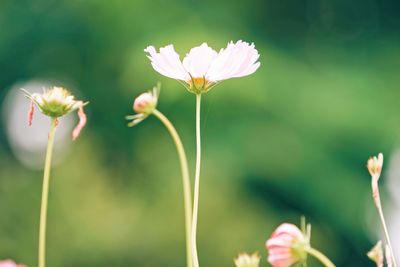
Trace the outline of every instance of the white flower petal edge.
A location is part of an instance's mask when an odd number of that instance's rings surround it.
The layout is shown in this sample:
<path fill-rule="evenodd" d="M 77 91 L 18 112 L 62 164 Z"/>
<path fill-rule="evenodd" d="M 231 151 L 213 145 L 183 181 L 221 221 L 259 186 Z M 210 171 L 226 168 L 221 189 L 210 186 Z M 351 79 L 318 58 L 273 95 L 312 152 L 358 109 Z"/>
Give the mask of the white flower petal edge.
<path fill-rule="evenodd" d="M 207 45 L 207 43 L 203 43 L 202 45 L 192 48 L 188 54 L 187 54 L 183 60 L 183 65 L 185 69 L 190 75 L 191 77 L 196 78 L 201 78 L 205 77 L 207 79 L 207 73 L 210 67 L 213 63 L 217 57 L 218 53 Z"/>
<path fill-rule="evenodd" d="M 250 45 L 246 42 L 239 40 L 235 44 L 231 41 L 225 49 L 221 49 L 216 59 L 213 63 L 211 67 L 208 72 L 208 78 L 212 81 L 220 81 L 232 78 L 241 77 L 249 75 L 255 72 L 260 66 L 260 62 L 256 62 L 260 56 L 253 43 Z"/>
<path fill-rule="evenodd" d="M 148 46 L 144 51 L 148 53 L 148 57 L 151 61 L 153 68 L 158 72 L 163 75 L 171 78 L 186 81 L 191 79 L 187 72 L 184 68 L 180 59 L 173 46 L 174 45 L 167 45 L 167 46 L 160 48 L 160 52 L 158 54 L 154 46 Z"/>

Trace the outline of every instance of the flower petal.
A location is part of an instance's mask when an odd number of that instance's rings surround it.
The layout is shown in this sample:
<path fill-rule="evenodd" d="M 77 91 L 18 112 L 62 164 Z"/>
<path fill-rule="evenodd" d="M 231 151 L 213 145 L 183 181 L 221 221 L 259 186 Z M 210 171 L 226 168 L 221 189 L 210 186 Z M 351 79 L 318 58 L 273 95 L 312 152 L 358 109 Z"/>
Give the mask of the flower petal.
<path fill-rule="evenodd" d="M 392 256 L 390 248 L 388 244 L 386 244 L 385 247 L 385 255 L 386 259 L 387 267 L 392 267 L 393 265 Z"/>
<path fill-rule="evenodd" d="M 28 112 L 28 125 L 31 126 L 32 124 L 34 112 L 35 109 L 34 102 L 35 101 L 31 100 L 30 108 Z"/>
<path fill-rule="evenodd" d="M 241 77 L 249 75 L 253 73 L 257 70 L 260 65 L 260 62 L 257 62 L 259 55 L 258 51 L 255 48 L 254 44 L 249 45 L 247 42 L 243 42 L 240 40 L 235 43 L 230 42 L 225 49 L 221 49 L 217 57 L 210 68 L 208 74 L 210 80 L 219 81 L 225 80 L 230 78 Z"/>
<path fill-rule="evenodd" d="M 200 78 L 205 77 L 212 63 L 218 55 L 217 52 L 208 46 L 207 43 L 204 43 L 199 46 L 192 48 L 188 54 L 187 54 L 183 60 L 183 65 L 187 72 L 194 78 Z"/>
<path fill-rule="evenodd" d="M 179 56 L 174 49 L 173 45 L 167 45 L 167 46 L 160 48 L 160 52 L 158 54 L 154 46 L 148 46 L 144 51 L 148 53 L 148 57 L 151 61 L 152 66 L 156 71 L 165 76 L 175 79 L 186 81 L 190 79 L 190 77 L 183 67 L 182 63 L 179 58 Z"/>
<path fill-rule="evenodd" d="M 297 244 L 302 245 L 306 241 L 304 236 L 302 232 L 295 225 L 287 223 L 283 223 L 273 232 L 269 240 L 268 239 L 265 245 L 269 253 L 268 260 L 270 264 L 274 267 L 288 267 L 301 259 L 298 253 L 293 251 L 293 246 Z"/>
<path fill-rule="evenodd" d="M 303 234 L 297 226 L 293 224 L 289 223 L 283 223 L 277 228 L 273 234 L 273 236 L 276 235 L 283 234 L 281 233 L 289 234 L 297 238 L 298 239 L 302 240 L 304 236 L 303 235 Z"/>
<path fill-rule="evenodd" d="M 72 135 L 72 139 L 75 140 L 79 135 L 82 129 L 85 125 L 87 121 L 87 117 L 85 113 L 84 112 L 83 107 L 83 103 L 81 103 L 80 107 L 79 105 L 78 114 L 79 120 L 78 124 L 74 129 Z"/>
<path fill-rule="evenodd" d="M 276 255 L 274 254 L 268 256 L 268 262 L 274 267 L 289 267 L 293 265 L 296 261 L 290 254 L 288 255 L 284 254 L 280 254 Z"/>

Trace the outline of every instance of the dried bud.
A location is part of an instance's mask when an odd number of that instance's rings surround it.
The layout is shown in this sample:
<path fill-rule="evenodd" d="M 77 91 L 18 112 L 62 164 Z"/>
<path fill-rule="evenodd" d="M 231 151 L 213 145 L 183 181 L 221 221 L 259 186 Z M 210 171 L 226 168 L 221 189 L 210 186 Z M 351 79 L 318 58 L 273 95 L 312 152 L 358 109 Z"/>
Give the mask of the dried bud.
<path fill-rule="evenodd" d="M 28 114 L 28 123 L 31 127 L 33 118 L 35 103 L 43 114 L 52 118 L 56 119 L 76 110 L 78 110 L 79 122 L 73 132 L 73 141 L 77 138 L 81 130 L 86 124 L 86 115 L 83 110 L 83 108 L 87 103 L 82 102 L 84 101 L 75 100 L 73 95 L 71 95 L 69 91 L 63 88 L 59 87 L 53 87 L 47 90 L 42 94 L 35 93 L 31 94 L 25 90 L 26 95 L 31 101 L 30 108 Z"/>
<path fill-rule="evenodd" d="M 309 238 L 304 235 L 297 226 L 287 223 L 283 223 L 275 230 L 270 238 L 266 243 L 266 247 L 269 253 L 268 262 L 274 267 L 289 267 L 295 263 L 300 262 L 304 262 L 307 258 L 307 252 L 306 250 L 310 247 L 309 242 Z"/>
<path fill-rule="evenodd" d="M 376 177 L 376 179 L 379 179 L 381 172 L 383 164 L 383 154 L 381 153 L 379 153 L 378 157 L 374 156 L 369 158 L 368 162 L 367 163 L 367 167 L 369 172 L 372 177 Z"/>
<path fill-rule="evenodd" d="M 74 96 L 67 90 L 61 87 L 54 87 L 47 90 L 42 94 L 37 93 L 29 94 L 27 91 L 27 96 L 35 103 L 43 114 L 53 118 L 58 118 L 63 116 L 79 108 L 79 106 L 83 105 L 83 102 L 81 101 L 74 100 Z M 33 114 L 32 108 L 29 114 Z"/>
<path fill-rule="evenodd" d="M 383 254 L 382 243 L 380 240 L 367 254 L 367 255 L 370 259 L 376 263 L 377 267 L 383 267 Z"/>
<path fill-rule="evenodd" d="M 375 204 L 379 209 L 381 205 L 381 203 L 379 194 L 379 190 L 378 181 L 380 177 L 383 164 L 383 154 L 379 153 L 378 157 L 370 157 L 367 163 L 367 167 L 371 176 L 371 184 L 373 197 Z"/>
<path fill-rule="evenodd" d="M 251 255 L 244 253 L 239 254 L 237 258 L 234 260 L 236 267 L 259 267 L 260 257 L 259 253 L 257 252 L 256 252 Z"/>

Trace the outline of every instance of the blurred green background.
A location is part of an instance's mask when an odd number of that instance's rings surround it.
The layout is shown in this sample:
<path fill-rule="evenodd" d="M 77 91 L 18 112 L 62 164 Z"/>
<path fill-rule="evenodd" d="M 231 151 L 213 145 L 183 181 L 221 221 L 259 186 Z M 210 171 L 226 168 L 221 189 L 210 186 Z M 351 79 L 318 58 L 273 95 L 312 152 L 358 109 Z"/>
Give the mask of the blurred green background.
<path fill-rule="evenodd" d="M 399 102 L 400 64 L 400 2 L 393 0 L 297 0 L 206 1 L 52 0 L 1 0 L 0 5 L 0 101 L 6 111 L 8 92 L 20 84 L 38 80 L 67 87 L 82 99 L 91 101 L 87 107 L 88 123 L 80 138 L 74 143 L 67 141 L 68 153 L 53 167 L 48 222 L 48 266 L 67 267 L 185 266 L 184 225 L 181 180 L 175 147 L 163 126 L 153 116 L 134 128 L 127 128 L 124 116 L 133 113 L 131 108 L 134 97 L 161 81 L 163 86 L 160 97 L 159 109 L 171 119 L 181 134 L 194 173 L 194 97 L 175 81 L 161 76 L 153 70 L 142 49 L 149 45 L 162 46 L 172 43 L 182 56 L 192 47 L 205 42 L 218 50 L 231 40 L 244 40 L 254 42 L 261 55 L 261 68 L 249 77 L 226 81 L 205 95 L 202 108 L 203 164 L 201 186 L 198 243 L 201 266 L 233 266 L 233 258 L 240 252 L 261 251 L 263 266 L 267 266 L 264 243 L 276 226 L 285 221 L 297 224 L 303 214 L 313 226 L 312 244 L 326 253 L 339 266 L 375 266 L 364 255 L 379 237 L 378 220 L 370 195 L 370 181 L 365 166 L 368 156 L 383 151 L 389 158 L 400 142 Z M 0 131 L 0 258 L 10 258 L 36 267 L 36 257 L 42 170 L 30 168 L 19 161 L 9 141 L 7 112 L 3 112 Z M 48 130 L 44 127 L 39 138 L 45 142 Z M 31 135 L 29 129 L 22 132 L 22 137 Z M 17 124 L 26 125 L 25 115 Z M 28 110 L 28 100 L 20 109 Z M 308 266 L 320 266 L 314 260 Z M 43 156 L 45 149 L 42 145 L 39 152 Z"/>

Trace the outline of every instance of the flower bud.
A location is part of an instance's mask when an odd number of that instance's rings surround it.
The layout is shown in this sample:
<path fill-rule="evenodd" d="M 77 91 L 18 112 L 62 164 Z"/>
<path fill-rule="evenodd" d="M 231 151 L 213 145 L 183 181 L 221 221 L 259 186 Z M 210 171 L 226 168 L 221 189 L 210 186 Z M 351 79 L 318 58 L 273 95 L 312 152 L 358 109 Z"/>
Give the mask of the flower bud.
<path fill-rule="evenodd" d="M 307 258 L 307 252 L 306 250 L 310 247 L 309 243 L 309 239 L 302 233 L 298 227 L 292 224 L 287 223 L 283 223 L 273 232 L 270 238 L 266 243 L 266 247 L 269 253 L 268 262 L 274 267 L 289 267 L 295 263 L 300 262 L 304 262 Z"/>
<path fill-rule="evenodd" d="M 144 93 L 143 93 L 136 98 L 134 102 L 133 108 L 136 113 L 149 114 L 156 108 L 157 102 L 157 98 L 150 92 L 146 92 Z"/>
<path fill-rule="evenodd" d="M 14 261 L 10 260 L 3 260 L 1 261 L 0 262 L 0 267 L 26 267 L 25 265 L 21 264 L 16 264 Z"/>
<path fill-rule="evenodd" d="M 369 158 L 367 165 L 368 170 L 371 176 L 376 177 L 378 177 L 375 179 L 379 179 L 381 172 L 383 164 L 383 154 L 381 153 L 379 153 L 378 157 L 374 156 Z"/>
<path fill-rule="evenodd" d="M 260 256 L 257 251 L 251 255 L 244 253 L 239 254 L 237 258 L 234 260 L 236 267 L 259 267 L 260 257 Z"/>
<path fill-rule="evenodd" d="M 126 119 L 131 121 L 128 124 L 129 128 L 136 125 L 145 119 L 155 110 L 157 106 L 159 93 L 161 85 L 162 84 L 158 83 L 157 86 L 153 87 L 153 89 L 147 92 L 143 93 L 136 98 L 133 105 L 133 110 L 138 114 L 132 115 L 130 115 L 126 116 Z"/>
<path fill-rule="evenodd" d="M 371 180 L 371 184 L 373 197 L 375 204 L 379 209 L 381 205 L 381 203 L 379 194 L 379 190 L 378 181 L 380 177 L 383 164 L 383 154 L 379 153 L 378 157 L 374 156 L 375 157 L 370 157 L 367 163 L 367 167 L 372 179 Z"/>
<path fill-rule="evenodd" d="M 383 254 L 382 243 L 380 240 L 367 254 L 367 255 L 370 259 L 376 263 L 377 267 L 383 267 Z"/>

